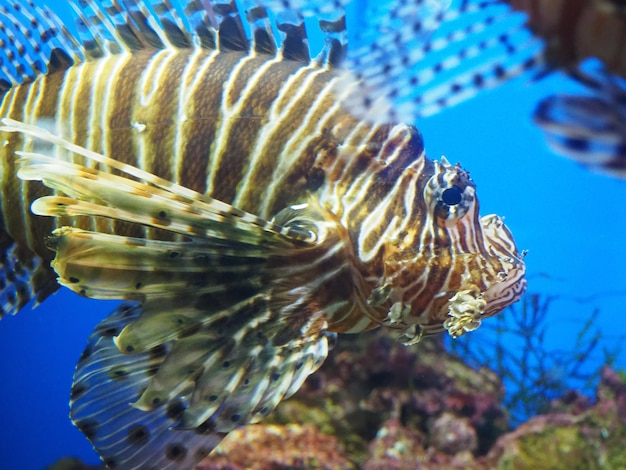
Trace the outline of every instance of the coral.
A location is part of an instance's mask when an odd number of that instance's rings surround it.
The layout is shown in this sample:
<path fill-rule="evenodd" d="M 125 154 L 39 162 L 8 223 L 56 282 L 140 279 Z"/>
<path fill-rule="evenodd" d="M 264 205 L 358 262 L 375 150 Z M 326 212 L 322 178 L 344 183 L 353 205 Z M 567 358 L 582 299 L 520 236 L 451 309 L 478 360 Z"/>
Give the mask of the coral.
<path fill-rule="evenodd" d="M 386 461 L 398 457 L 397 468 L 410 468 L 414 461 L 403 462 L 401 449 L 406 449 L 407 455 L 423 455 L 426 463 L 432 456 L 441 454 L 447 462 L 450 456 L 468 454 L 468 458 L 486 453 L 497 437 L 508 429 L 507 415 L 501 404 L 504 391 L 500 381 L 489 369 L 474 370 L 444 350 L 441 338 L 430 338 L 411 348 L 404 347 L 380 332 L 355 337 L 343 337 L 322 368 L 306 382 L 304 386 L 295 396 L 281 404 L 269 420 L 275 423 L 304 422 L 314 424 L 322 431 L 336 437 L 357 464 L 374 468 L 397 467 Z M 391 446 L 391 453 L 375 450 L 385 448 L 388 442 Z"/>
<path fill-rule="evenodd" d="M 474 460 L 472 453 L 467 450 L 461 451 L 452 455 L 439 451 L 433 447 L 425 448 L 426 436 L 400 424 L 398 419 L 390 419 L 379 430 L 376 437 L 371 441 L 367 458 L 363 466 L 363 470 L 422 470 L 447 468 L 451 470 L 458 469 L 478 469 Z"/>
<path fill-rule="evenodd" d="M 459 396 L 452 399 L 447 395 L 448 391 L 457 391 L 456 381 L 426 373 L 421 378 L 432 384 L 445 385 L 439 397 L 419 389 L 398 389 L 395 395 L 390 385 L 398 378 L 389 376 L 384 387 L 370 384 L 369 390 L 358 395 L 366 398 L 383 387 L 387 393 L 378 393 L 375 401 L 380 408 L 378 419 L 373 420 L 366 400 L 361 402 L 362 407 L 341 412 L 341 403 L 354 404 L 336 389 L 336 397 L 343 397 L 342 401 L 334 402 L 324 395 L 314 381 L 303 390 L 302 394 L 285 403 L 273 419 L 287 420 L 287 412 L 297 412 L 290 417 L 295 423 L 310 420 L 319 424 L 265 424 L 245 426 L 231 433 L 211 456 L 203 461 L 197 470 L 231 470 L 252 469 L 275 470 L 296 469 L 431 470 L 440 469 L 493 470 L 558 470 L 566 468 L 576 470 L 623 470 L 626 466 L 626 381 L 623 375 L 605 366 L 601 371 L 595 402 L 571 391 L 553 402 L 548 413 L 531 418 L 512 431 L 504 433 L 502 415 L 493 412 L 495 404 L 485 408 L 485 399 L 469 401 L 475 406 L 458 408 Z M 411 403 L 410 407 L 421 412 L 434 411 L 434 416 L 409 419 L 401 411 L 404 401 Z M 74 459 L 65 459 L 49 469 L 96 469 L 83 465 Z M 335 384 L 340 371 L 330 368 L 334 373 L 322 372 L 321 379 Z M 494 434 L 487 441 L 478 424 L 501 434 L 494 443 Z M 356 441 L 361 443 L 350 450 L 342 443 Z M 367 421 L 378 425 L 364 433 Z M 486 450 L 481 450 L 480 442 L 492 442 Z M 317 401 L 321 404 L 319 408 L 303 402 Z M 368 418 L 358 420 L 359 408 Z M 422 361 L 416 359 L 416 363 L 404 371 L 412 370 Z M 448 358 L 441 354 L 438 361 L 443 364 Z M 364 383 L 356 383 L 355 388 L 363 387 Z"/>
<path fill-rule="evenodd" d="M 626 439 L 626 382 L 614 371 L 606 367 L 601 370 L 601 379 L 597 391 L 597 401 L 593 406 L 587 402 L 587 408 L 576 400 L 570 404 L 570 410 L 566 412 L 554 412 L 532 418 L 512 432 L 500 438 L 484 460 L 488 468 L 519 470 L 526 469 L 544 470 L 565 468 L 586 470 L 605 469 L 626 469 L 626 449 L 623 445 Z M 556 401 L 557 408 L 563 409 L 562 402 Z"/>
<path fill-rule="evenodd" d="M 354 469 L 355 465 L 348 460 L 341 450 L 341 446 L 334 437 L 323 434 L 313 425 L 300 426 L 295 424 L 282 426 L 276 425 L 255 425 L 245 426 L 229 434 L 217 449 L 198 466 L 196 470 L 263 470 L 332 469 L 343 470 Z"/>
<path fill-rule="evenodd" d="M 473 452 L 477 447 L 478 438 L 476 431 L 467 418 L 460 418 L 449 412 L 445 412 L 432 422 L 430 427 L 431 445 L 437 449 L 447 454 L 452 455 L 466 451 Z"/>

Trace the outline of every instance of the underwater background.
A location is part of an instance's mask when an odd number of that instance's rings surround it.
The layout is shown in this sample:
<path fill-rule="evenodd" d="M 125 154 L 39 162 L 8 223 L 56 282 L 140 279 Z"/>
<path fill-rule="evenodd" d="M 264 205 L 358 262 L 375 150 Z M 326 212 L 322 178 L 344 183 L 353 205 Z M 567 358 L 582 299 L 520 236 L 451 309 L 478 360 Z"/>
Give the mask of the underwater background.
<path fill-rule="evenodd" d="M 543 374 L 542 378 L 557 383 L 559 387 L 536 388 L 536 395 L 562 389 L 563 384 L 593 398 L 598 370 L 609 360 L 616 371 L 626 369 L 626 357 L 621 348 L 626 331 L 623 313 L 626 297 L 626 215 L 624 211 L 626 181 L 593 172 L 555 154 L 546 146 L 542 133 L 532 122 L 532 112 L 541 98 L 557 93 L 577 90 L 577 85 L 561 74 L 554 73 L 536 83 L 522 77 L 416 123 L 423 135 L 429 157 L 438 158 L 442 155 L 468 169 L 477 185 L 482 214 L 496 213 L 504 215 L 519 247 L 527 250 L 528 289 L 525 298 L 551 299 L 541 315 L 523 327 L 535 339 L 529 343 L 515 331 L 519 324 L 508 309 L 467 336 L 467 345 L 456 349 L 472 364 L 510 364 L 509 375 L 522 374 L 507 357 L 519 357 L 525 346 L 542 350 L 526 366 Z M 16 316 L 3 319 L 0 325 L 0 469 L 41 470 L 64 456 L 75 456 L 90 464 L 98 465 L 98 458 L 86 439 L 71 423 L 68 416 L 69 393 L 75 364 L 93 327 L 113 309 L 117 303 L 82 299 L 63 289 L 35 310 L 26 309 Z M 484 356 L 497 341 L 501 358 Z M 62 18 L 72 21 L 68 12 L 48 2 Z M 506 380 L 506 393 L 512 394 L 518 385 Z M 411 347 L 418 356 L 421 344 Z M 299 414 L 293 414 L 293 423 L 299 423 Z M 557 397 L 545 395 L 546 401 Z"/>

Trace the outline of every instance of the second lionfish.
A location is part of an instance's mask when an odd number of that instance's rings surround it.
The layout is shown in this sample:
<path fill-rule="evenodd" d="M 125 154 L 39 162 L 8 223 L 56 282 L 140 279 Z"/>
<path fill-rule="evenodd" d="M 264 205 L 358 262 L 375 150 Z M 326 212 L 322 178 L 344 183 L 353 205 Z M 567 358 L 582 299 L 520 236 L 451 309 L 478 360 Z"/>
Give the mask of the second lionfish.
<path fill-rule="evenodd" d="M 438 43 L 427 39 L 449 13 L 433 2 L 397 2 L 386 10 L 371 5 L 364 17 L 380 18 L 379 29 L 396 34 L 373 39 L 359 29 L 362 48 L 346 56 L 346 18 L 341 3 L 247 2 L 245 16 L 234 3 L 191 1 L 187 3 L 85 0 L 73 5 L 80 21 L 77 41 L 53 14 L 30 3 L 4 3 L 0 27 L 3 55 L 2 126 L 2 301 L 4 312 L 15 312 L 33 298 L 40 302 L 61 284 L 86 297 L 128 301 L 96 327 L 77 366 L 71 397 L 71 417 L 110 468 L 190 469 L 236 426 L 259 421 L 321 365 L 336 333 L 356 333 L 383 326 L 407 345 L 444 330 L 457 337 L 517 300 L 525 289 L 524 262 L 500 216 L 480 216 L 474 183 L 460 166 L 428 160 L 417 128 L 391 120 L 403 114 L 389 99 L 418 103 L 422 97 L 406 95 L 407 85 L 418 85 L 414 77 L 397 74 Z M 316 19 L 327 40 L 319 55 L 310 58 L 305 26 Z M 433 62 L 423 76 L 444 67 Z"/>
<path fill-rule="evenodd" d="M 543 39 L 545 44 L 534 61 L 540 76 L 556 69 L 566 72 L 578 85 L 576 92 L 557 93 L 542 100 L 535 111 L 535 121 L 543 130 L 551 147 L 591 169 L 626 178 L 626 49 L 626 3 L 622 0 L 499 0 L 528 14 L 528 25 L 534 33 Z M 485 8 L 493 8 L 486 3 Z"/>

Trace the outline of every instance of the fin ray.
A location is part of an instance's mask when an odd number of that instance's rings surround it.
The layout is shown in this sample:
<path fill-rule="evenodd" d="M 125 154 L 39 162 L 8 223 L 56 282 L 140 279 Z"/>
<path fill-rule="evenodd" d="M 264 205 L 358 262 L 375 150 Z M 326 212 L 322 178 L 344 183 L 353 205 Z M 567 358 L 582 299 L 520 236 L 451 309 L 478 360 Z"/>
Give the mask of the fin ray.
<path fill-rule="evenodd" d="M 172 426 L 178 421 L 184 405 L 181 400 L 147 413 L 128 405 L 139 396 L 142 390 L 151 380 L 150 371 L 159 366 L 164 359 L 161 351 L 149 351 L 130 356 L 121 354 L 114 345 L 112 336 L 139 315 L 140 307 L 124 305 L 101 323 L 91 336 L 75 372 L 71 404 L 71 417 L 77 427 L 85 433 L 101 456 L 105 464 L 119 468 L 138 468 L 149 464 L 161 468 L 185 470 L 192 467 L 212 450 L 223 439 L 223 434 L 214 432 L 201 433 L 194 430 L 173 430 Z"/>
<path fill-rule="evenodd" d="M 45 214 L 57 215 L 73 207 L 81 214 L 112 215 L 99 201 L 107 201 L 107 205 L 119 209 L 119 219 L 133 221 L 191 236 L 209 236 L 248 243 L 258 241 L 258 237 L 280 245 L 289 246 L 295 242 L 308 243 L 314 241 L 314 234 L 291 227 L 283 227 L 235 208 L 229 205 L 134 167 L 96 153 L 62 139 L 41 128 L 5 118 L 1 121 L 0 131 L 19 132 L 89 159 L 121 172 L 140 181 L 102 171 L 85 168 L 81 165 L 62 161 L 39 153 L 19 152 L 23 162 L 18 174 L 23 179 L 41 180 L 52 188 L 69 193 L 75 200 L 43 198 L 39 206 Z M 67 201 L 75 205 L 62 206 Z M 56 202 L 58 212 L 53 211 Z"/>
<path fill-rule="evenodd" d="M 157 459 L 171 466 L 171 445 L 184 443 L 185 455 L 172 468 L 189 468 L 197 461 L 193 455 L 204 456 L 217 445 L 225 433 L 242 424 L 257 421 L 268 414 L 281 400 L 297 390 L 307 376 L 316 370 L 327 355 L 328 345 L 325 322 L 320 320 L 295 329 L 289 327 L 277 304 L 271 302 L 251 311 L 241 310 L 225 317 L 218 329 L 214 328 L 208 333 L 197 333 L 185 338 L 165 342 L 143 351 L 120 352 L 116 339 L 146 313 L 141 305 L 124 305 L 98 326 L 92 335 L 77 367 L 72 393 L 71 416 L 78 428 L 85 433 L 106 463 L 113 463 L 124 468 L 144 465 Z M 284 342 L 278 333 L 286 328 L 291 329 L 292 338 Z"/>
<path fill-rule="evenodd" d="M 169 241 L 133 238 L 63 227 L 55 232 L 48 245 L 57 252 L 53 265 L 63 284 L 85 296 L 130 299 L 140 303 L 115 313 L 111 320 L 118 328 L 106 322 L 95 330 L 88 356 L 79 363 L 75 388 L 87 398 L 72 402 L 73 419 L 105 459 L 112 458 L 122 466 L 144 464 L 149 452 L 156 452 L 156 445 L 171 446 L 189 434 L 210 436 L 211 450 L 218 437 L 239 425 L 259 420 L 300 387 L 305 378 L 318 368 L 328 353 L 327 314 L 324 303 L 319 304 L 317 288 L 321 278 L 343 268 L 342 241 L 332 229 L 334 223 L 307 203 L 285 208 L 270 222 L 132 167 L 73 145 L 42 130 L 3 119 L 3 130 L 27 133 L 52 145 L 47 150 L 71 151 L 120 174 L 88 168 L 39 153 L 21 153 L 19 177 L 38 180 L 69 195 L 45 197 L 34 204 L 34 210 L 49 215 L 85 214 L 144 224 L 184 236 L 184 240 Z M 321 275 L 315 263 L 337 255 L 339 264 Z M 117 429 L 133 422 L 141 426 L 141 433 L 123 436 Z M 158 207 L 167 211 L 167 217 L 145 218 Z M 165 410 L 174 406 L 179 412 L 173 421 Z"/>
<path fill-rule="evenodd" d="M 0 242 L 0 319 L 6 315 L 15 314 L 33 299 L 35 307 L 58 289 L 54 274 L 43 260 L 29 251 L 12 242 L 6 246 Z"/>
<path fill-rule="evenodd" d="M 70 63 L 77 63 L 83 60 L 84 56 L 79 45 L 63 25 L 62 21 L 48 8 L 36 6 L 32 0 L 22 2 L 8 1 L 0 7 L 0 82 L 4 81 L 12 86 L 31 81 L 41 74 L 48 73 L 52 69 L 50 62 L 54 52 L 60 50 L 70 59 Z"/>
<path fill-rule="evenodd" d="M 471 98 L 479 92 L 536 69 L 542 62 L 542 42 L 534 37 L 525 24 L 525 15 L 514 11 L 507 5 L 500 2 L 486 2 L 477 0 L 421 1 L 412 2 L 400 0 L 393 2 L 383 17 L 388 19 L 369 29 L 361 27 L 358 38 L 350 38 L 346 66 L 354 77 L 361 80 L 358 90 L 346 100 L 346 108 L 367 119 L 382 120 L 386 122 L 408 122 L 437 113 L 446 108 Z M 382 8 L 375 4 L 374 9 Z"/>

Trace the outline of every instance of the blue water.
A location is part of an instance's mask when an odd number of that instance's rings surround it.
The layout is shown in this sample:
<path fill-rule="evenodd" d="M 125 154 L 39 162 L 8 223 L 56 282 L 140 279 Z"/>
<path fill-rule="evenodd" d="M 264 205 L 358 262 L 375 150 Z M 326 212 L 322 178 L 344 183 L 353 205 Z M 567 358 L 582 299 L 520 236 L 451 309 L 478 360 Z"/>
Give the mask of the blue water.
<path fill-rule="evenodd" d="M 581 325 L 595 307 L 600 309 L 595 326 L 602 331 L 606 345 L 613 345 L 626 331 L 622 318 L 626 292 L 626 249 L 623 242 L 626 225 L 623 203 L 626 193 L 626 182 L 590 172 L 567 159 L 557 156 L 546 147 L 541 133 L 529 119 L 535 105 L 542 96 L 574 88 L 568 79 L 555 75 L 531 86 L 520 80 L 481 94 L 477 98 L 417 123 L 424 135 L 428 154 L 433 159 L 445 154 L 452 163 L 458 161 L 470 171 L 477 185 L 482 214 L 497 213 L 504 216 L 520 248 L 528 249 L 529 292 L 541 292 L 559 295 L 549 316 L 546 348 L 571 348 Z M 62 456 L 74 455 L 94 464 L 99 461 L 85 438 L 72 425 L 68 417 L 69 393 L 74 365 L 84 346 L 86 338 L 100 319 L 113 309 L 113 304 L 82 299 L 63 290 L 33 311 L 27 310 L 0 323 L 0 469 L 41 470 Z"/>

